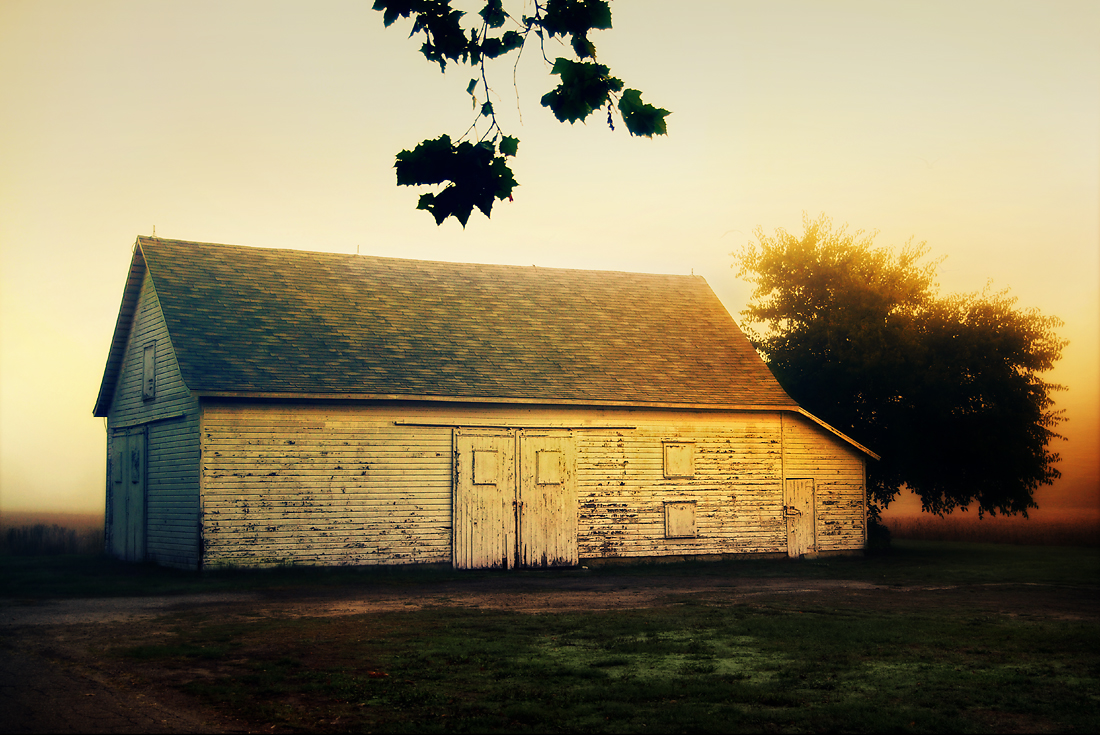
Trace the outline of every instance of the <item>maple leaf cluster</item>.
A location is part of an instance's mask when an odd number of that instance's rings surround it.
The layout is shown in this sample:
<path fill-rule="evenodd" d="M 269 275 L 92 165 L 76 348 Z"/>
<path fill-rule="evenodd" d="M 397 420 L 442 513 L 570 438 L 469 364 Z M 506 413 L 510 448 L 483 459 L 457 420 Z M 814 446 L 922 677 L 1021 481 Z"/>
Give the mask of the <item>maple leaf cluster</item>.
<path fill-rule="evenodd" d="M 649 137 L 668 134 L 665 119 L 671 112 L 642 102 L 640 90 L 624 88 L 623 82 L 612 76 L 608 67 L 596 62 L 596 47 L 589 38 L 590 31 L 612 28 L 610 5 L 606 0 L 547 0 L 534 2 L 534 14 L 515 17 L 504 10 L 503 0 L 488 0 L 478 14 L 481 22 L 465 30 L 461 21 L 466 14 L 451 7 L 451 0 L 376 0 L 373 9 L 381 12 L 387 28 L 400 18 L 413 18 L 411 36 L 422 34 L 421 54 L 445 70 L 448 61 L 479 67 L 480 77 L 472 78 L 467 88 L 477 107 L 477 90 L 483 88 L 486 101 L 478 107 L 478 118 L 488 118 L 488 128 L 478 140 L 453 143 L 447 134 L 398 153 L 395 165 L 399 185 L 416 186 L 447 184 L 440 192 L 421 195 L 417 208 L 429 211 L 438 224 L 454 216 L 464 227 L 475 206 L 488 217 L 495 200 L 512 199 L 512 190 L 518 185 L 506 159 L 517 154 L 519 139 L 504 135 L 497 122 L 489 94 L 485 62 L 521 50 L 533 33 L 541 45 L 556 36 L 567 42 L 578 60 L 556 57 L 549 72 L 560 80 L 557 86 L 541 98 L 541 105 L 550 109 L 560 122 L 584 122 L 593 112 L 606 108 L 608 125 L 614 130 L 613 112 L 617 110 L 630 135 Z M 501 31 L 510 22 L 515 27 Z"/>

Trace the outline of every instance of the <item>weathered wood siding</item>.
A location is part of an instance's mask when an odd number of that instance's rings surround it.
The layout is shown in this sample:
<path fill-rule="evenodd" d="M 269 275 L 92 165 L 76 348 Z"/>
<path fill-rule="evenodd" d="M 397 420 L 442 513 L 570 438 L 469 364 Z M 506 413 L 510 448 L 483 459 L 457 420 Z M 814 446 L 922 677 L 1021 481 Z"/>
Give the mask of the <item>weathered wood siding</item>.
<path fill-rule="evenodd" d="M 783 504 L 784 475 L 812 477 L 820 483 L 819 517 L 828 549 L 862 548 L 862 482 L 860 456 L 811 422 L 777 412 L 699 413 L 647 410 L 560 409 L 450 404 L 307 404 L 215 401 L 207 398 L 202 411 L 202 513 L 207 565 L 337 564 L 376 564 L 452 562 L 453 427 L 572 428 L 576 451 L 576 523 L 579 558 L 787 552 L 787 538 Z M 693 501 L 697 536 L 666 538 L 665 503 Z M 664 443 L 689 442 L 694 446 L 694 469 L 691 477 L 664 477 Z"/>
<path fill-rule="evenodd" d="M 108 464 L 116 460 L 112 445 L 115 436 L 135 427 L 146 427 L 146 559 L 165 565 L 194 569 L 199 563 L 198 537 L 199 509 L 199 404 L 183 382 L 153 284 L 147 275 L 143 283 L 114 397 L 108 417 Z M 155 341 L 156 390 L 153 400 L 143 400 L 142 385 L 144 347 Z M 113 532 L 111 520 L 112 471 L 108 466 L 107 531 L 108 539 Z"/>
<path fill-rule="evenodd" d="M 394 426 L 394 417 L 354 406 L 305 407 L 285 405 L 204 404 L 202 426 L 203 531 L 207 565 L 269 565 L 289 562 L 307 564 L 386 564 L 448 562 L 451 557 L 451 472 L 452 432 L 450 428 Z"/>
<path fill-rule="evenodd" d="M 580 504 L 580 556 L 584 558 L 778 552 L 785 549 L 786 530 L 782 510 L 782 471 L 779 414 L 769 413 L 707 414 L 651 414 L 637 415 L 636 428 L 605 434 L 598 432 L 578 432 L 578 464 Z M 665 538 L 665 501 L 696 500 L 696 538 Z M 664 477 L 664 443 L 668 441 L 694 442 L 694 472 L 692 477 Z"/>
<path fill-rule="evenodd" d="M 838 437 L 803 416 L 788 414 L 783 417 L 786 478 L 814 479 L 816 526 L 816 551 L 822 552 L 863 548 L 865 541 L 865 461 L 860 453 Z"/>
<path fill-rule="evenodd" d="M 202 413 L 202 491 L 207 564 L 270 564 L 279 563 L 356 564 L 452 561 L 453 426 L 574 427 L 576 454 L 576 532 L 580 558 L 787 552 L 787 526 L 783 512 L 783 476 L 815 480 L 818 550 L 859 549 L 864 543 L 864 486 L 860 454 L 801 416 L 775 413 L 693 414 L 647 410 L 552 409 L 432 405 L 311 405 L 207 402 Z M 696 537 L 665 538 L 665 502 L 694 501 Z M 670 441 L 692 442 L 695 469 L 691 478 L 664 478 L 663 446 Z"/>

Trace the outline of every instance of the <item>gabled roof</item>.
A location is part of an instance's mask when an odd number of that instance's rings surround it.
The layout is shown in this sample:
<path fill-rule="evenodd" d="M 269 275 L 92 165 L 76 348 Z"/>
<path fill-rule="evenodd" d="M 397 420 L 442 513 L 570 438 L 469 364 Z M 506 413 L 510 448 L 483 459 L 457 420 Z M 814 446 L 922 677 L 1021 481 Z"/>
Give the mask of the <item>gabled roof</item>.
<path fill-rule="evenodd" d="M 133 318 L 137 306 L 145 270 L 145 264 L 139 247 L 135 244 L 134 252 L 128 273 L 119 313 L 117 317 L 103 378 L 93 413 L 97 417 L 103 417 L 108 415 L 116 386 L 123 363 Z"/>
<path fill-rule="evenodd" d="M 796 408 L 702 277 L 451 263 L 196 243 L 139 237 L 95 413 L 104 416 L 109 410 L 144 269 L 149 270 L 185 384 L 199 394 L 414 398 L 437 397 L 626 405 L 674 405 Z"/>

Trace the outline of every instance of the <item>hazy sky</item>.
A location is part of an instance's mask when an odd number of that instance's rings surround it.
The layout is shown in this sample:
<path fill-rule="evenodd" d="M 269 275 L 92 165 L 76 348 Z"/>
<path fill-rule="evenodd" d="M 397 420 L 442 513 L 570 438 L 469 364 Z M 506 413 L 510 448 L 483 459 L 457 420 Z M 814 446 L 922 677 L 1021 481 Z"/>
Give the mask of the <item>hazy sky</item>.
<path fill-rule="evenodd" d="M 652 103 L 671 110 L 668 138 L 650 141 L 610 132 L 596 115 L 588 125 L 560 125 L 538 101 L 554 84 L 536 48 L 526 50 L 514 85 L 510 61 L 489 71 L 506 132 L 520 138 L 515 201 L 498 203 L 491 222 L 475 212 L 466 230 L 414 209 L 419 191 L 394 186 L 393 155 L 429 137 L 462 135 L 473 119 L 464 67 L 442 74 L 420 56 L 404 21 L 387 30 L 369 1 L 0 1 L 0 509 L 102 510 L 104 493 L 105 425 L 91 415 L 137 234 L 190 240 L 428 259 L 704 275 L 735 318 L 749 296 L 728 255 L 750 240 L 754 229 L 800 231 L 803 211 L 879 233 L 877 245 L 899 245 L 912 237 L 948 258 L 939 271 L 945 292 L 1010 287 L 1021 305 L 1063 318 L 1070 345 L 1050 379 L 1065 384 L 1061 482 L 1038 493 L 1040 505 L 1094 505 L 1100 500 L 1100 3 L 1051 1 L 695 2 L 613 1 L 614 30 L 594 34 L 600 61 Z"/>

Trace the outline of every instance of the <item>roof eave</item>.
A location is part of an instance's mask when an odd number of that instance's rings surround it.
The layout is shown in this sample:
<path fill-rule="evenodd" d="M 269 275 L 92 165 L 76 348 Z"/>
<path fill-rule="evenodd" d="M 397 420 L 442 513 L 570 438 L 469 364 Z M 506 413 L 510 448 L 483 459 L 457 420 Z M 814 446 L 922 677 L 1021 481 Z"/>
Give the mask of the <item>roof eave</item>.
<path fill-rule="evenodd" d="M 192 395 L 198 398 L 218 398 L 254 400 L 277 400 L 376 401 L 395 401 L 463 403 L 581 406 L 603 408 L 670 409 L 713 411 L 790 412 L 804 416 L 864 454 L 876 460 L 880 459 L 879 455 L 809 412 L 800 406 L 788 404 L 754 404 L 686 403 L 644 401 L 573 399 L 546 397 L 473 396 L 337 392 L 297 392 L 193 390 Z"/>
<path fill-rule="evenodd" d="M 820 426 L 873 459 L 880 461 L 881 457 L 866 447 L 809 412 L 800 406 L 792 410 L 808 418 Z"/>
<path fill-rule="evenodd" d="M 330 392 L 198 390 L 192 390 L 192 396 L 202 398 L 254 399 L 271 400 L 385 401 L 548 405 L 584 406 L 618 408 L 647 408 L 725 411 L 734 410 L 766 412 L 783 410 L 792 411 L 799 410 L 794 404 L 744 404 L 635 401 L 620 399 L 574 399 L 550 397 L 510 396 L 486 396 L 384 393 Z"/>

